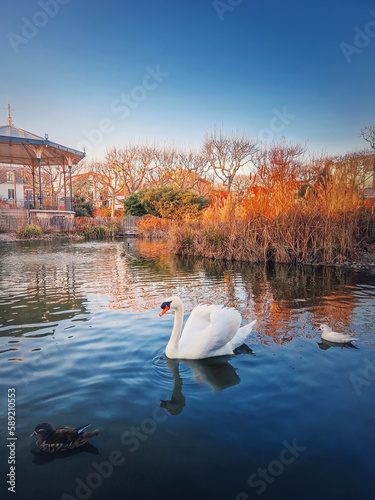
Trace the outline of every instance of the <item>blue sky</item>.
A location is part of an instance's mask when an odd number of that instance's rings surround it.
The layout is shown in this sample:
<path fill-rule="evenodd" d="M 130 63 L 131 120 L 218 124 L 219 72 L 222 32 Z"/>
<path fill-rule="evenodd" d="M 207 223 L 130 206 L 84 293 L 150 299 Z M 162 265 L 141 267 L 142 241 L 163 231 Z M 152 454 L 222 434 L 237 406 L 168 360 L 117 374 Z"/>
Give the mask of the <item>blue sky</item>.
<path fill-rule="evenodd" d="M 101 155 L 108 147 L 134 141 L 174 144 L 183 147 L 200 145 L 206 133 L 215 127 L 246 134 L 266 141 L 277 140 L 283 135 L 291 142 L 307 143 L 311 151 L 339 154 L 367 145 L 359 136 L 362 126 L 375 123 L 375 2 L 363 0 L 317 0 L 313 2 L 268 0 L 262 2 L 250 0 L 145 0 L 116 2 L 112 0 L 2 0 L 0 22 L 0 61 L 2 77 L 0 81 L 0 124 L 6 124 L 6 105 L 9 97 L 14 125 L 42 136 L 47 132 L 51 141 L 79 149 L 85 147 L 91 155 Z"/>

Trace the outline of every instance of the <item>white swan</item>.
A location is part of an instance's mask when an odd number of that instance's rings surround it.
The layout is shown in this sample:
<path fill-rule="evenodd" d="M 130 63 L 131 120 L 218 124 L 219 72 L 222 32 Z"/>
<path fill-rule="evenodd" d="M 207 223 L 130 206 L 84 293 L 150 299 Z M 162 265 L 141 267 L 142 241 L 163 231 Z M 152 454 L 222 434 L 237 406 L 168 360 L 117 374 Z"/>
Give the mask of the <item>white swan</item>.
<path fill-rule="evenodd" d="M 322 339 L 330 342 L 339 343 L 349 343 L 353 341 L 358 339 L 349 334 L 344 334 L 332 331 L 332 330 L 328 325 L 324 324 L 323 324 L 319 326 L 319 331 L 322 331 L 321 337 Z"/>
<path fill-rule="evenodd" d="M 175 315 L 174 324 L 170 339 L 166 347 L 166 356 L 171 359 L 202 359 L 216 356 L 229 355 L 233 355 L 236 348 L 243 344 L 256 322 L 256 320 L 247 325 L 240 327 L 241 323 L 241 316 L 239 312 L 234 309 L 224 307 L 220 305 L 203 305 L 195 307 L 189 317 L 182 332 L 183 316 L 184 312 L 182 300 L 176 296 L 171 296 L 161 305 L 162 311 L 160 317 L 170 309 L 175 309 Z"/>

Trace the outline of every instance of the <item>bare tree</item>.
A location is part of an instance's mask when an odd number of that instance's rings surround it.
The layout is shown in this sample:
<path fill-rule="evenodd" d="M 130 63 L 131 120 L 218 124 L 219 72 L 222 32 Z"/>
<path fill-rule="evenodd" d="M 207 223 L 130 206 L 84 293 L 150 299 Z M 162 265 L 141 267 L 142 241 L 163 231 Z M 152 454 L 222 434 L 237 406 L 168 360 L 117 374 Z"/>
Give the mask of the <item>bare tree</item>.
<path fill-rule="evenodd" d="M 152 177 L 151 171 L 155 168 L 153 161 L 155 154 L 154 148 L 146 145 L 127 145 L 118 149 L 114 146 L 107 154 L 107 160 L 109 167 L 115 170 L 119 175 L 123 185 L 125 197 L 140 190 L 148 184 Z"/>
<path fill-rule="evenodd" d="M 301 180 L 303 167 L 303 158 L 306 151 L 306 147 L 298 144 L 295 145 L 286 143 L 285 138 L 278 143 L 274 143 L 265 147 L 257 153 L 254 163 L 257 168 L 257 173 L 254 182 L 265 189 L 268 194 L 270 204 L 275 202 L 275 208 L 276 212 L 281 212 L 288 202 L 293 203 L 297 186 L 297 181 Z"/>
<path fill-rule="evenodd" d="M 363 193 L 364 188 L 373 186 L 374 172 L 374 153 L 370 153 L 367 151 L 360 151 L 362 150 L 348 153 L 335 159 L 331 166 L 331 172 L 336 182 L 341 184 L 348 188 Z"/>
<path fill-rule="evenodd" d="M 365 126 L 361 131 L 361 135 L 364 140 L 370 144 L 371 148 L 375 150 L 375 125 Z"/>
<path fill-rule="evenodd" d="M 226 188 L 228 193 L 231 191 L 233 181 L 236 175 L 243 167 L 247 165 L 253 160 L 254 156 L 258 149 L 256 140 L 247 138 L 246 136 L 226 135 L 221 131 L 218 133 L 215 131 L 206 136 L 203 148 L 203 153 L 210 166 Z"/>
<path fill-rule="evenodd" d="M 116 193 L 122 188 L 121 178 L 118 172 L 113 166 L 113 158 L 110 150 L 106 156 L 105 161 L 99 161 L 92 164 L 93 170 L 96 174 L 96 177 L 99 183 L 102 185 L 103 191 L 106 190 L 108 191 L 108 196 L 111 202 L 111 217 L 113 218 L 115 214 Z"/>
<path fill-rule="evenodd" d="M 200 191 L 203 185 L 207 185 L 210 181 L 208 177 L 209 164 L 206 157 L 201 152 L 197 152 L 191 149 L 187 152 L 181 151 L 178 156 L 178 168 L 176 169 L 175 176 L 176 182 L 182 189 L 193 189 L 197 191 Z"/>
<path fill-rule="evenodd" d="M 212 180 L 208 176 L 209 165 L 205 156 L 200 152 L 192 149 L 185 151 L 181 151 L 172 145 L 172 146 L 155 147 L 155 153 L 153 162 L 155 168 L 151 170 L 151 184 L 166 185 L 171 185 L 183 189 L 191 189 L 203 195 L 207 195 L 210 189 Z"/>
<path fill-rule="evenodd" d="M 159 147 L 155 146 L 154 163 L 154 168 L 151 173 L 151 180 L 150 178 L 152 184 L 165 185 L 170 184 L 173 177 L 173 172 L 175 172 L 178 167 L 178 153 L 174 147 Z"/>
<path fill-rule="evenodd" d="M 267 146 L 258 152 L 254 160 L 254 163 L 258 170 L 258 172 L 263 184 L 267 184 L 271 187 L 276 184 L 281 186 L 296 180 L 301 171 L 303 160 L 303 156 L 306 151 L 306 147 L 299 144 L 294 145 L 286 143 L 285 138 L 279 143 L 274 143 L 267 147 Z"/>
<path fill-rule="evenodd" d="M 235 177 L 232 184 L 232 187 L 234 191 L 240 194 L 244 192 L 252 186 L 252 175 L 239 174 L 235 176 Z"/>
<path fill-rule="evenodd" d="M 42 177 L 45 179 L 46 187 L 48 187 L 50 202 L 53 206 L 55 197 L 64 193 L 64 170 L 65 172 L 65 181 L 67 184 L 67 177 L 68 169 L 66 165 L 47 165 L 42 168 L 43 173 Z M 79 163 L 71 166 L 72 176 L 77 175 L 82 169 L 82 165 L 83 164 Z"/>

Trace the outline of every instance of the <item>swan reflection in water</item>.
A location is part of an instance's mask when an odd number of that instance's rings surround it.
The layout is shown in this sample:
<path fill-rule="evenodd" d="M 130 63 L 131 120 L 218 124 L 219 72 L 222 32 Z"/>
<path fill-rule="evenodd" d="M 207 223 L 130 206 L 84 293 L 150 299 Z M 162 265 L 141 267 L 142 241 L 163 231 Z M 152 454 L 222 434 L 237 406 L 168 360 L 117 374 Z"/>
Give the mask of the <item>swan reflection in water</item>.
<path fill-rule="evenodd" d="M 167 366 L 173 377 L 173 386 L 171 399 L 167 400 L 161 400 L 160 407 L 164 408 L 169 414 L 176 416 L 181 413 L 185 405 L 185 397 L 182 392 L 183 380 L 179 371 L 179 366 L 181 362 L 189 367 L 192 372 L 193 376 L 195 382 L 208 384 L 214 393 L 236 385 L 240 383 L 240 378 L 237 373 L 235 368 L 229 363 L 231 356 L 220 356 L 211 358 L 192 360 L 181 360 L 164 358 Z M 238 349 L 236 353 L 244 352 L 249 355 L 256 356 L 249 347 L 245 345 Z"/>

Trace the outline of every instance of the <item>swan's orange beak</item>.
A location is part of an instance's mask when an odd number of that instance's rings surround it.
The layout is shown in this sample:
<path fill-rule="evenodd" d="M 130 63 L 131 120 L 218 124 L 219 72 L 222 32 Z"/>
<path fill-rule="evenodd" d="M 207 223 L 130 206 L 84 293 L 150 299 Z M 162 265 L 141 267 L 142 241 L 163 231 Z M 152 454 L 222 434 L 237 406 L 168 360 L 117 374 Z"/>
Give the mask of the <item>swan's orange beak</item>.
<path fill-rule="evenodd" d="M 166 313 L 170 308 L 168 305 L 164 305 L 166 306 L 164 307 L 159 315 L 160 317 Z"/>

